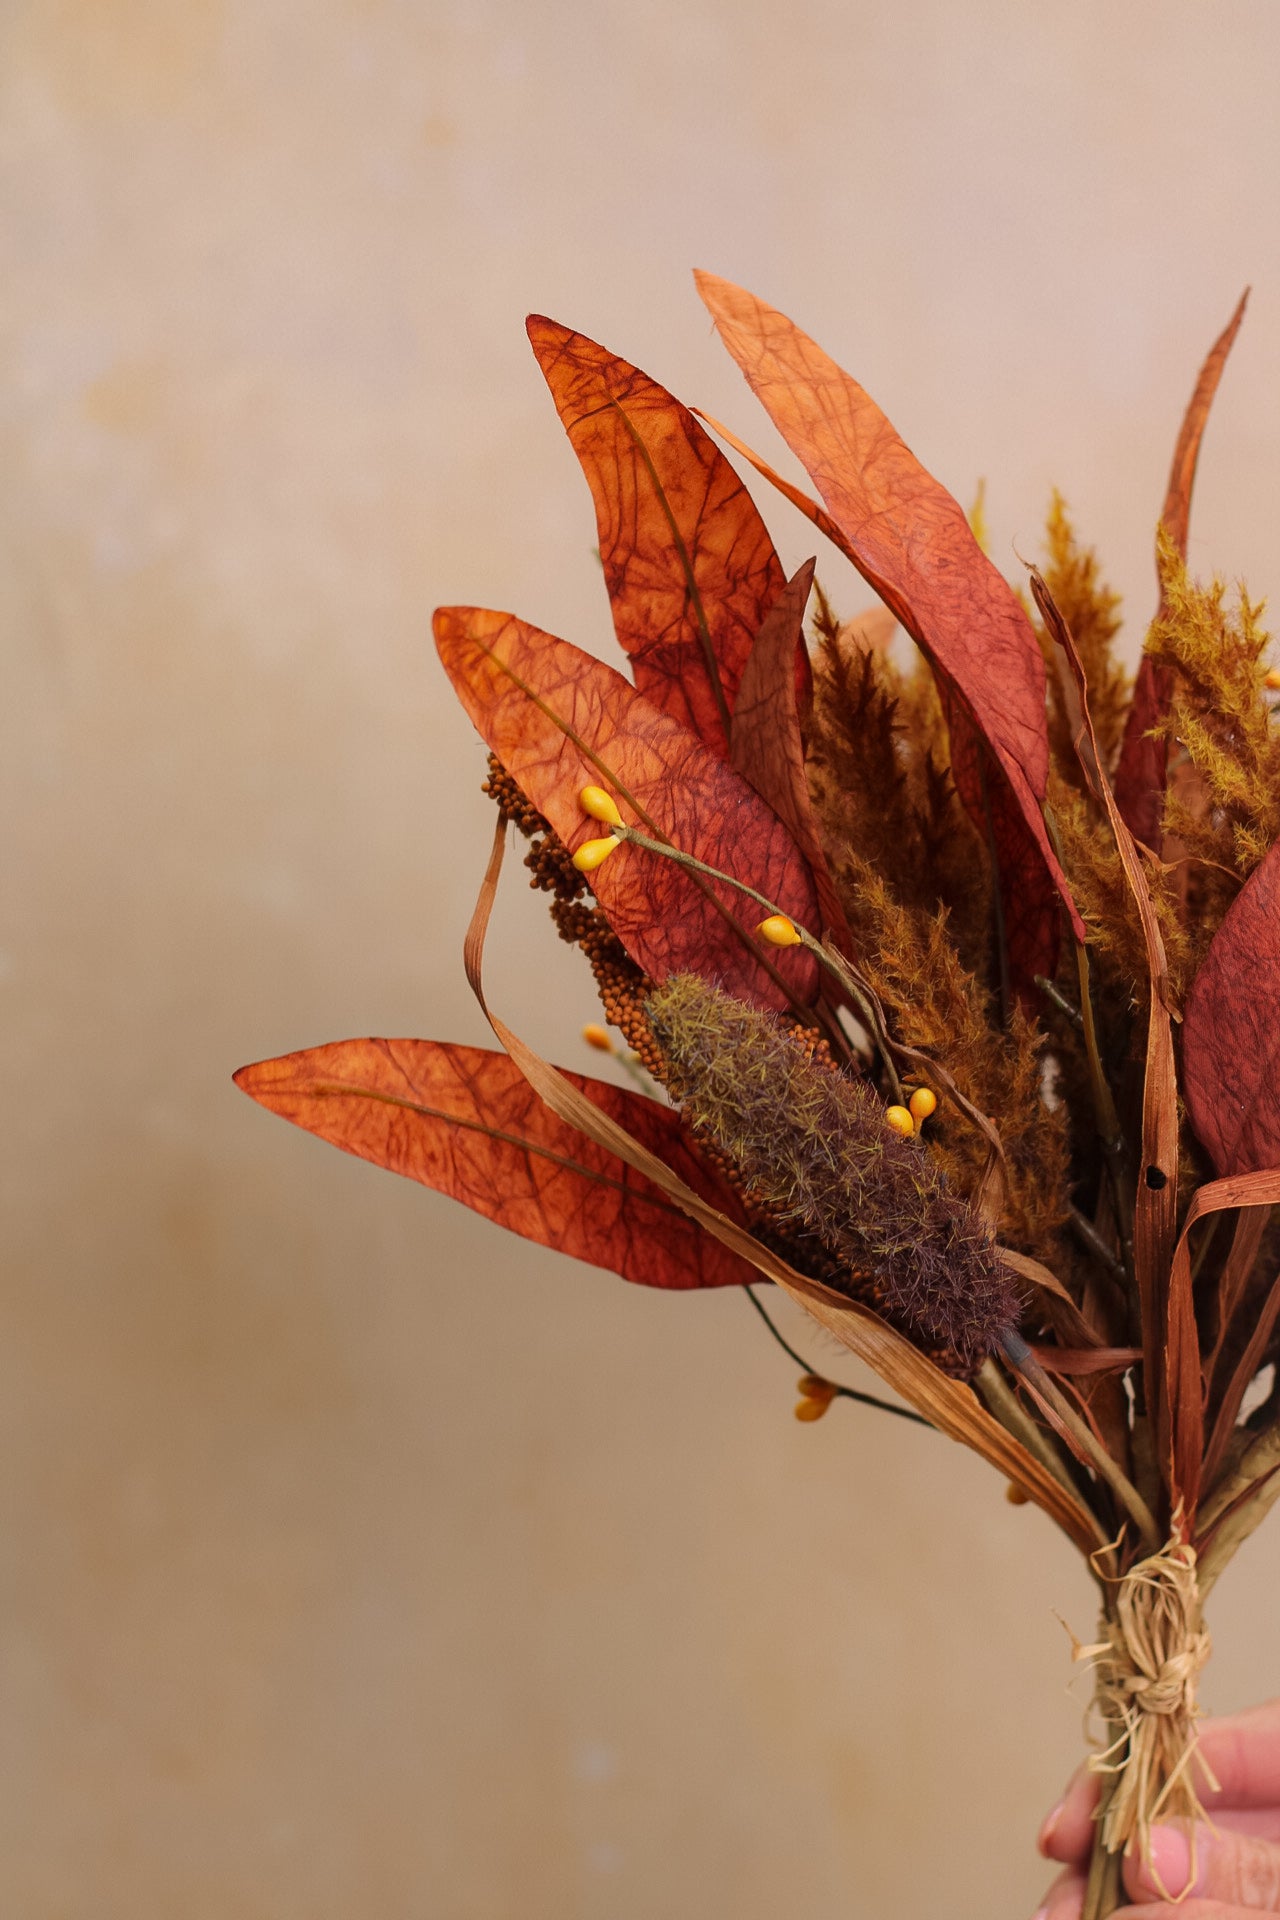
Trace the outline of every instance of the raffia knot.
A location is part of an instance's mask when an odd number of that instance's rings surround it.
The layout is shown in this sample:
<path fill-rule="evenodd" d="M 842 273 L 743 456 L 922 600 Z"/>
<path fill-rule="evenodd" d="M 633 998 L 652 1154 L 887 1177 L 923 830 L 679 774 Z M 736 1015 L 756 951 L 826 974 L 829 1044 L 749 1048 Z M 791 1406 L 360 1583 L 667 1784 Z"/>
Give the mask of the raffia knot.
<path fill-rule="evenodd" d="M 1182 1711 L 1194 1715 L 1196 1708 L 1196 1691 L 1198 1675 L 1208 1657 L 1211 1645 L 1208 1633 L 1202 1630 L 1192 1635 L 1186 1647 L 1165 1661 L 1154 1675 L 1139 1671 L 1117 1679 L 1117 1683 L 1133 1700 L 1142 1713 L 1157 1715 L 1172 1715 Z"/>
<path fill-rule="evenodd" d="M 1195 1823 L 1205 1817 L 1192 1774 L 1196 1760 L 1211 1786 L 1217 1784 L 1202 1757 L 1197 1756 L 1198 1678 L 1212 1647 L 1202 1620 L 1194 1548 L 1176 1537 L 1157 1553 L 1136 1564 L 1119 1580 L 1101 1623 L 1102 1637 L 1090 1646 L 1075 1645 L 1073 1659 L 1091 1664 L 1095 1680 L 1095 1705 L 1107 1728 L 1108 1744 L 1089 1758 L 1089 1769 L 1108 1778 L 1099 1809 L 1105 1847 L 1111 1852 L 1138 1852 L 1149 1865 L 1151 1828 L 1159 1817 L 1181 1821 L 1193 1837 Z"/>

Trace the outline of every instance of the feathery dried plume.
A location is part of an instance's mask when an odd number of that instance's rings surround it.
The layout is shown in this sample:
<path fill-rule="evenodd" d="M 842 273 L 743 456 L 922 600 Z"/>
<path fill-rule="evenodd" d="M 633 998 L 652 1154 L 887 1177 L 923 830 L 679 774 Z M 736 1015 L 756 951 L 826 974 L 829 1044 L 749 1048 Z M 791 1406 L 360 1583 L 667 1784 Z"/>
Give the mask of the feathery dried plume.
<path fill-rule="evenodd" d="M 815 1235 L 849 1272 L 867 1278 L 884 1319 L 928 1344 L 947 1347 L 970 1375 L 1017 1324 L 1020 1302 L 986 1225 L 952 1192 L 920 1143 L 899 1138 L 886 1124 L 884 1108 L 871 1089 L 813 1060 L 777 1018 L 735 999 L 694 975 L 676 975 L 654 990 L 648 1002 L 649 1019 L 665 1060 L 669 1089 L 691 1119 L 729 1156 L 752 1187 L 787 1219 Z"/>

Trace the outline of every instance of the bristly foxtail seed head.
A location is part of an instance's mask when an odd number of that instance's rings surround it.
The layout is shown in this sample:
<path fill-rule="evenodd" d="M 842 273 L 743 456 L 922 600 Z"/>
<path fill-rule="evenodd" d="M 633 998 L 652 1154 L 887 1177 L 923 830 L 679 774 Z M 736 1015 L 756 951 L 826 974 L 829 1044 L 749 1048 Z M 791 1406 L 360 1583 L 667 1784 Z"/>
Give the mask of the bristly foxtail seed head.
<path fill-rule="evenodd" d="M 886 1123 L 885 1109 L 871 1089 L 812 1059 L 779 1020 L 687 974 L 673 976 L 654 990 L 647 1004 L 649 1020 L 666 1064 L 668 1089 L 692 1122 L 729 1156 L 751 1188 L 784 1219 L 816 1237 L 848 1273 L 866 1276 L 879 1313 L 918 1344 L 953 1354 L 956 1368 L 971 1375 L 1019 1320 L 1019 1302 L 1012 1278 L 1000 1259 L 990 1230 L 970 1206 L 949 1190 L 936 1164 L 914 1139 L 899 1138 Z"/>

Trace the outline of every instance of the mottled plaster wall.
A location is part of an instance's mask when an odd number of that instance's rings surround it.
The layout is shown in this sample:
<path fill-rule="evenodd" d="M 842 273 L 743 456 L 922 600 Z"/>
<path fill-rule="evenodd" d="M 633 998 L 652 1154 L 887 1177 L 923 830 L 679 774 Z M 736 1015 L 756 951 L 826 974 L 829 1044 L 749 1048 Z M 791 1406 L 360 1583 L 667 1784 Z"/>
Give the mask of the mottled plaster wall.
<path fill-rule="evenodd" d="M 234 1094 L 228 1073 L 244 1059 L 361 1031 L 484 1037 L 458 955 L 489 829 L 479 750 L 429 653 L 429 608 L 455 598 L 513 607 L 586 645 L 609 644 L 588 502 L 521 333 L 528 308 L 572 321 L 771 445 L 690 290 L 693 263 L 743 279 L 801 318 L 876 391 L 923 457 L 964 494 L 985 473 L 997 556 L 1032 550 L 1050 483 L 1062 484 L 1140 623 L 1151 602 L 1150 537 L 1172 433 L 1196 363 L 1247 280 L 1256 296 L 1206 447 L 1192 557 L 1268 587 L 1280 566 L 1280 299 L 1275 6 L 1148 0 L 1058 8 L 1002 3 L 498 0 L 9 0 L 0 8 L 2 700 L 0 714 L 6 1260 L 0 1314 L 0 1912 L 17 1920 L 743 1920 L 1015 1916 L 1035 1903 L 1032 1826 L 1078 1749 L 1059 1610 L 1087 1630 L 1089 1589 L 1064 1546 L 956 1449 L 841 1406 L 817 1429 L 790 1420 L 791 1374 L 738 1300 L 653 1298 L 559 1260 L 288 1131 Z M 517 882 L 493 938 L 493 997 L 527 1037 L 573 1063 L 587 982 Z M 1280 1525 L 1222 1585 L 1210 1700 L 1226 1706 L 1280 1687 Z M 810 550 L 800 521 L 768 503 L 788 563 Z"/>

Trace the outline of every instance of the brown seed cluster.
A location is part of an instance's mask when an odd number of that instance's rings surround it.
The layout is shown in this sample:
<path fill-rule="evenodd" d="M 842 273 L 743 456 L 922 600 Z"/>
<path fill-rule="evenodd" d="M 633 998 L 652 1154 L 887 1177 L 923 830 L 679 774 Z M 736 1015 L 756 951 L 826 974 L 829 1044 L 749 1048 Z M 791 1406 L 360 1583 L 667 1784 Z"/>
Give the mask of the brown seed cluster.
<path fill-rule="evenodd" d="M 582 900 L 555 900 L 551 914 L 561 938 L 582 950 L 591 966 L 607 1021 L 619 1030 L 651 1076 L 661 1082 L 665 1075 L 664 1063 L 648 1021 L 645 1007 L 651 983 L 617 939 L 601 909 Z"/>
<path fill-rule="evenodd" d="M 599 907 L 590 902 L 588 881 L 573 865 L 569 853 L 549 823 L 530 802 L 497 757 L 490 754 L 488 777 L 482 789 L 497 801 L 501 815 L 532 842 L 523 862 L 530 872 L 530 885 L 553 895 L 551 913 L 561 939 L 582 949 L 592 969 L 607 1021 L 618 1029 L 650 1075 L 660 1083 L 664 1075 L 663 1061 L 645 1014 L 645 1002 L 652 983 L 626 952 Z"/>

